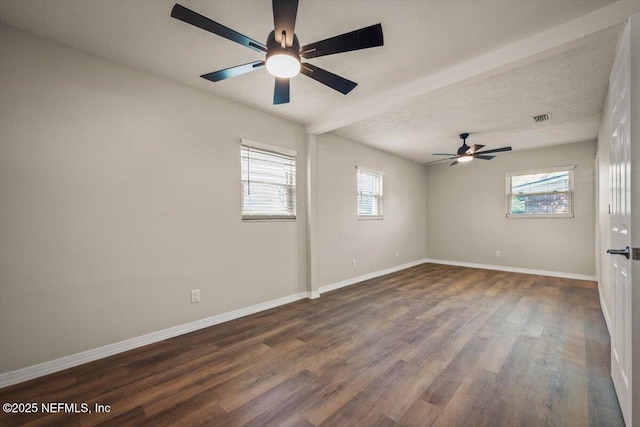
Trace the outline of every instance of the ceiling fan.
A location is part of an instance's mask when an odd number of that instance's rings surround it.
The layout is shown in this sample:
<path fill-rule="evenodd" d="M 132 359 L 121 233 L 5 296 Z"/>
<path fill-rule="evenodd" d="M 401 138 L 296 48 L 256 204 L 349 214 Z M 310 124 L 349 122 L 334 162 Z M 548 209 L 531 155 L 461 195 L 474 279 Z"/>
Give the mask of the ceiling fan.
<path fill-rule="evenodd" d="M 462 133 L 459 137 L 463 140 L 463 144 L 457 149 L 457 154 L 441 153 L 431 153 L 431 155 L 438 156 L 451 156 L 447 159 L 438 160 L 426 163 L 424 164 L 429 164 L 443 161 L 444 160 L 450 160 L 454 159 L 450 166 L 471 161 L 474 159 L 490 160 L 496 157 L 495 156 L 486 154 L 501 152 L 511 151 L 512 147 L 509 146 L 500 148 L 482 151 L 477 151 L 484 147 L 484 145 L 475 144 L 470 147 L 465 143 L 470 133 Z"/>
<path fill-rule="evenodd" d="M 200 76 L 214 82 L 237 76 L 266 67 L 268 72 L 275 77 L 273 105 L 290 102 L 290 79 L 300 73 L 346 95 L 358 85 L 354 82 L 306 62 L 302 63 L 301 58 L 309 59 L 329 55 L 379 46 L 383 46 L 383 36 L 381 23 L 356 30 L 300 47 L 298 39 L 294 32 L 298 4 L 298 0 L 272 0 L 274 28 L 268 36 L 265 45 L 197 13 L 179 4 L 175 4 L 170 16 L 245 46 L 255 51 L 267 54 L 264 60 L 259 60 L 206 74 Z"/>

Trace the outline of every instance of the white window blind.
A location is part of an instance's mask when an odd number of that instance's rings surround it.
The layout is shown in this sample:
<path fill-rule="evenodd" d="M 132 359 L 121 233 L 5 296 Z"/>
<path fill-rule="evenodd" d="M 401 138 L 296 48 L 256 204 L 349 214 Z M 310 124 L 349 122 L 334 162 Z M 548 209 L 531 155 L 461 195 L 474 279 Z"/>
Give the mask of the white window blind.
<path fill-rule="evenodd" d="M 569 167 L 553 168 L 544 170 L 508 173 L 506 175 L 506 196 L 507 218 L 574 217 L 574 166 Z"/>
<path fill-rule="evenodd" d="M 245 145 L 241 145 L 241 168 L 243 197 L 242 216 L 244 220 L 287 219 L 296 219 L 296 211 L 295 156 Z"/>
<path fill-rule="evenodd" d="M 363 218 L 382 219 L 383 215 L 383 174 L 357 167 L 357 214 L 359 218 Z"/>

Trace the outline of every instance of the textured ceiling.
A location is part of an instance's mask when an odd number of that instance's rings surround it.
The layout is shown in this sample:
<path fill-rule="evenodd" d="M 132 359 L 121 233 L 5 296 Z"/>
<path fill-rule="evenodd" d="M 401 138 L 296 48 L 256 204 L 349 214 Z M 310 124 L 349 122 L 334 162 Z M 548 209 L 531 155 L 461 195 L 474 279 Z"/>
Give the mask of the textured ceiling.
<path fill-rule="evenodd" d="M 215 94 L 306 125 L 347 105 L 365 101 L 377 94 L 424 77 L 555 27 L 610 4 L 612 0 L 424 1 L 322 1 L 300 0 L 296 33 L 302 45 L 379 22 L 383 25 L 385 40 L 383 47 L 313 59 L 312 63 L 360 83 L 354 91 L 344 96 L 304 76 L 292 79 L 290 105 L 272 106 L 273 79 L 264 69 L 215 84 L 205 81 L 198 75 L 261 58 L 261 54 L 169 17 L 174 0 L 0 0 L 0 22 Z M 491 145 L 510 143 L 517 149 L 534 147 L 538 144 L 556 144 L 594 138 L 604 97 L 616 39 L 609 33 L 592 39 L 577 48 L 498 74 L 478 80 L 460 82 L 411 101 L 400 110 L 370 118 L 335 131 L 339 134 L 418 161 L 428 160 L 426 153 L 438 150 L 454 150 L 457 146 L 456 134 L 462 131 L 479 132 L 469 142 Z M 259 41 L 264 41 L 273 27 L 270 1 L 220 1 L 180 0 L 181 4 Z M 531 114 L 551 111 L 553 120 L 533 129 L 529 121 Z"/>
<path fill-rule="evenodd" d="M 613 35 L 545 59 L 477 81 L 461 83 L 422 96 L 400 109 L 362 121 L 335 131 L 338 135 L 386 150 L 390 147 L 401 156 L 421 161 L 435 160 L 439 157 L 428 156 L 429 152 L 454 153 L 461 144 L 458 133 L 471 132 L 468 144 L 484 144 L 489 149 L 508 144 L 516 150 L 520 150 L 593 139 L 597 133 L 600 116 L 608 85 L 608 79 L 614 56 L 617 38 Z M 532 116 L 551 112 L 551 121 L 534 123 Z"/>

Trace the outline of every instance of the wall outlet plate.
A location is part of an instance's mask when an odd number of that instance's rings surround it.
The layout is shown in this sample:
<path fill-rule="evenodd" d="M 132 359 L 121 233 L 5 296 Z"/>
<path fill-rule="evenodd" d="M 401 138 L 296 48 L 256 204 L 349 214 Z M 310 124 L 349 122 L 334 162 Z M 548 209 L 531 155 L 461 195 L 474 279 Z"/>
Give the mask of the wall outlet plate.
<path fill-rule="evenodd" d="M 196 289 L 191 291 L 191 303 L 196 303 L 200 302 L 200 290 L 198 289 Z"/>

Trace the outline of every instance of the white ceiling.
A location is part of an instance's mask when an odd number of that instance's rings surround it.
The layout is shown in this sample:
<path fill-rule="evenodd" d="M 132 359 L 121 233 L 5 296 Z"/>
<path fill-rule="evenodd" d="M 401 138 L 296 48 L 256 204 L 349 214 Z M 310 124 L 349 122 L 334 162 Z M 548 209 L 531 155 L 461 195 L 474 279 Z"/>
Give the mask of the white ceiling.
<path fill-rule="evenodd" d="M 302 45 L 379 22 L 383 25 L 385 43 L 383 47 L 313 59 L 308 61 L 360 84 L 347 97 L 301 75 L 291 81 L 291 104 L 272 106 L 273 79 L 265 69 L 214 84 L 198 77 L 202 74 L 263 58 L 261 54 L 170 17 L 173 0 L 1 0 L 0 22 L 132 66 L 303 124 L 313 133 L 328 131 L 422 162 L 430 159 L 428 152 L 455 150 L 458 145 L 457 134 L 464 131 L 475 133 L 468 142 L 486 144 L 488 148 L 511 144 L 515 150 L 593 139 L 596 135 L 620 23 L 631 13 L 640 12 L 640 1 L 585 0 L 441 1 L 300 1 L 295 31 Z M 257 40 L 264 42 L 273 25 L 270 0 L 221 1 L 179 0 L 181 4 Z M 533 127 L 530 116 L 551 111 L 552 120 Z M 508 57 L 509 49 L 519 53 Z"/>

